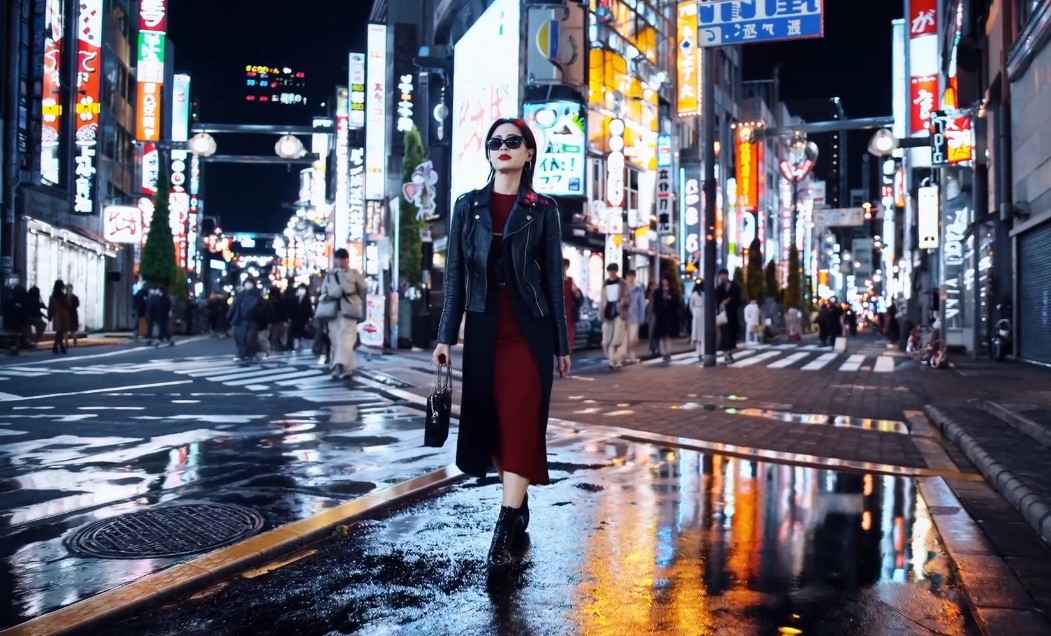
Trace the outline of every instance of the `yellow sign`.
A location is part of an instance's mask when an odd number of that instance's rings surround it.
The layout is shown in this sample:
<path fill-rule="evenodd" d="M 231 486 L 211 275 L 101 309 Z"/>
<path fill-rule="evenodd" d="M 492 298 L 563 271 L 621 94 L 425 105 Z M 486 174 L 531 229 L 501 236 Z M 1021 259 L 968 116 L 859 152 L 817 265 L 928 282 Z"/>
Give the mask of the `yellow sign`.
<path fill-rule="evenodd" d="M 702 98 L 701 91 L 702 61 L 700 48 L 697 43 L 698 35 L 698 3 L 694 0 L 687 0 L 678 3 L 676 8 L 677 24 L 677 112 L 680 117 L 698 116 L 702 115 Z"/>

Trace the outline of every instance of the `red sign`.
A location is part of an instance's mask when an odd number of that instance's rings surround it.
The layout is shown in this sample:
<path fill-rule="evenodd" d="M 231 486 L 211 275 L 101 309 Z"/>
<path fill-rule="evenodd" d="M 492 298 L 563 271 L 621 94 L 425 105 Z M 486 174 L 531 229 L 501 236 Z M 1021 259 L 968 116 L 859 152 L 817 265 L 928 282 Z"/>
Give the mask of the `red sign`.
<path fill-rule="evenodd" d="M 756 210 L 759 206 L 759 182 L 760 178 L 758 145 L 751 140 L 752 132 L 751 128 L 747 126 L 739 126 L 736 130 L 736 152 L 737 156 L 736 167 L 737 197 L 737 207 L 744 211 Z"/>
<path fill-rule="evenodd" d="M 965 114 L 939 112 L 932 117 L 931 138 L 932 164 L 936 166 L 941 165 L 953 165 L 972 161 L 974 157 L 974 146 L 973 121 L 971 115 Z"/>
<path fill-rule="evenodd" d="M 166 24 L 167 19 L 166 8 L 166 0 L 141 0 L 139 13 L 140 17 L 139 26 L 139 31 L 150 31 L 167 33 Z"/>
<path fill-rule="evenodd" d="M 909 18 L 910 32 L 910 39 L 930 35 L 937 35 L 937 0 L 912 0 L 910 6 L 910 14 Z"/>
<path fill-rule="evenodd" d="M 75 106 L 76 125 L 75 140 L 75 171 L 73 213 L 78 214 L 95 214 L 98 160 L 97 151 L 101 111 L 101 83 L 102 61 L 101 45 L 103 0 L 82 0 L 78 23 L 77 36 L 76 87 L 78 97 Z"/>
<path fill-rule="evenodd" d="M 938 109 L 938 79 L 936 75 L 912 77 L 910 91 L 910 110 L 911 134 L 917 134 L 929 129 L 931 114 Z"/>

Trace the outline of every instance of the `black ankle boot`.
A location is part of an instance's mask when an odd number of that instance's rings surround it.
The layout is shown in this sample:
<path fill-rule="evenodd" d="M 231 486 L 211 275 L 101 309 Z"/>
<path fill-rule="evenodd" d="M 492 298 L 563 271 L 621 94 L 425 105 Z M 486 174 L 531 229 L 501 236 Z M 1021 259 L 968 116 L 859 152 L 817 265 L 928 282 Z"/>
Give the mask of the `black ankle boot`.
<path fill-rule="evenodd" d="M 488 567 L 490 572 L 507 570 L 517 562 L 513 551 L 516 540 L 521 532 L 522 519 L 520 514 L 520 510 L 503 505 L 495 528 L 491 546 L 488 557 Z"/>
<path fill-rule="evenodd" d="M 520 530 L 521 532 L 525 532 L 528 527 L 530 519 L 530 514 L 528 506 L 528 494 L 524 494 L 521 506 L 519 509 L 519 515 L 521 519 Z"/>

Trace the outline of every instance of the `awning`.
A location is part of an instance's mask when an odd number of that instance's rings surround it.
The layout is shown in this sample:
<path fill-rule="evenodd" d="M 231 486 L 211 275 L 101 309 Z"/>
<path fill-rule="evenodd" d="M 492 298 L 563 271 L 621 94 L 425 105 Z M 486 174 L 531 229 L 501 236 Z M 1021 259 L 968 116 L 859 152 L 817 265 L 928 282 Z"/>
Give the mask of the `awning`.
<path fill-rule="evenodd" d="M 97 254 L 112 258 L 116 257 L 118 252 L 121 248 L 104 240 L 104 238 L 88 230 L 80 228 L 70 228 L 60 227 L 26 216 L 25 219 L 27 231 L 34 233 L 46 234 L 56 239 L 76 245 L 86 250 L 93 251 Z"/>

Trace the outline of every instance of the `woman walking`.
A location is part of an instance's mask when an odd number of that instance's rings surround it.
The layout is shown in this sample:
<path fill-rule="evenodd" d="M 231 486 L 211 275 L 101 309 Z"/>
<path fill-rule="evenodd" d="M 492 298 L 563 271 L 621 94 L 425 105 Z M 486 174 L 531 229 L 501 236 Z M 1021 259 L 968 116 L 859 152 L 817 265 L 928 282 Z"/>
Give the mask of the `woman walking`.
<path fill-rule="evenodd" d="M 703 281 L 697 281 L 690 296 L 689 306 L 691 314 L 691 334 L 690 339 L 695 348 L 698 358 L 703 360 L 704 326 L 704 320 L 705 298 L 704 296 Z"/>
<path fill-rule="evenodd" d="M 60 279 L 56 281 L 47 307 L 48 319 L 52 324 L 54 331 L 53 354 L 68 354 L 67 341 L 68 333 L 71 329 L 72 315 L 64 282 Z"/>
<path fill-rule="evenodd" d="M 527 489 L 530 484 L 549 484 L 546 448 L 546 432 L 554 366 L 563 377 L 570 372 L 570 345 L 567 332 L 559 215 L 555 202 L 531 189 L 537 143 L 528 126 L 521 119 L 500 119 L 489 128 L 485 143 L 490 170 L 488 185 L 459 197 L 455 205 L 447 261 L 445 301 L 433 358 L 436 365 L 451 365 L 451 347 L 457 340 L 460 323 L 466 310 L 463 357 L 463 391 L 456 460 L 457 466 L 467 474 L 483 478 L 494 466 L 503 483 L 503 498 L 488 557 L 489 572 L 504 571 L 518 562 L 514 549 L 524 535 L 529 519 Z"/>

